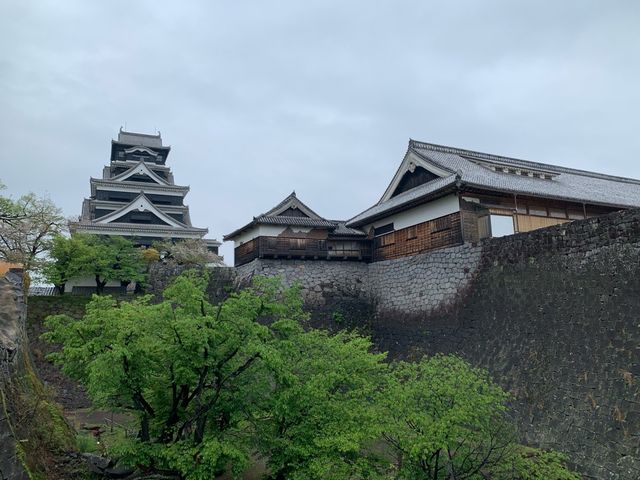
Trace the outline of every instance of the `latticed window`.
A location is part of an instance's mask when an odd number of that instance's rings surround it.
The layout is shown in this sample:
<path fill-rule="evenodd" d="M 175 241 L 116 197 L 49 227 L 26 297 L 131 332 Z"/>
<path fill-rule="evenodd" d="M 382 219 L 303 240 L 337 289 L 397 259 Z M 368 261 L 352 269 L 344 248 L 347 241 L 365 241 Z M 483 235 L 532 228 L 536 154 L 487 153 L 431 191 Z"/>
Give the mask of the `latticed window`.
<path fill-rule="evenodd" d="M 392 232 L 392 233 L 378 237 L 376 240 L 378 245 L 376 246 L 381 247 L 382 247 L 394 244 L 395 242 L 395 232 Z"/>
<path fill-rule="evenodd" d="M 452 228 L 451 216 L 444 216 L 446 217 L 441 217 L 436 219 L 433 221 L 433 225 L 432 232 L 437 232 L 445 230 Z"/>
<path fill-rule="evenodd" d="M 293 238 L 289 239 L 289 245 L 291 249 L 296 250 L 300 250 L 305 249 L 306 245 L 306 239 L 300 238 Z"/>

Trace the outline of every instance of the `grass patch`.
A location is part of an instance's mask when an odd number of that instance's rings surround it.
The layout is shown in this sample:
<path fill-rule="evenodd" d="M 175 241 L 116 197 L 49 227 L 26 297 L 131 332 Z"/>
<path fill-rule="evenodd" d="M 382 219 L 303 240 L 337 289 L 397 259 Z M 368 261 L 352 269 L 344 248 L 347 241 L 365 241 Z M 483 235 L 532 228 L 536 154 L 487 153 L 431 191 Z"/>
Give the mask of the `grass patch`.
<path fill-rule="evenodd" d="M 80 433 L 76 437 L 76 444 L 79 451 L 83 453 L 90 453 L 97 454 L 101 453 L 98 441 L 93 435 Z"/>

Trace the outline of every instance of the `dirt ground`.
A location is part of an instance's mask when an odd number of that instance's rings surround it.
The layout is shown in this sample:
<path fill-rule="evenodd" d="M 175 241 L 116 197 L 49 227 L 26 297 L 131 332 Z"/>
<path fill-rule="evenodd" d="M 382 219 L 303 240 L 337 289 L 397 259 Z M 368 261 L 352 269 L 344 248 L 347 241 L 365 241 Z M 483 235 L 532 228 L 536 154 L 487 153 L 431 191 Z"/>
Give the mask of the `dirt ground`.
<path fill-rule="evenodd" d="M 78 383 L 68 378 L 59 368 L 46 358 L 48 354 L 58 350 L 60 347 L 51 344 L 40 339 L 41 334 L 44 333 L 45 329 L 42 323 L 43 319 L 34 313 L 33 316 L 28 305 L 28 315 L 27 330 L 32 358 L 38 375 L 43 383 L 49 390 L 55 401 L 61 405 L 65 411 L 87 408 L 91 406 L 91 403 L 87 396 L 85 389 Z"/>

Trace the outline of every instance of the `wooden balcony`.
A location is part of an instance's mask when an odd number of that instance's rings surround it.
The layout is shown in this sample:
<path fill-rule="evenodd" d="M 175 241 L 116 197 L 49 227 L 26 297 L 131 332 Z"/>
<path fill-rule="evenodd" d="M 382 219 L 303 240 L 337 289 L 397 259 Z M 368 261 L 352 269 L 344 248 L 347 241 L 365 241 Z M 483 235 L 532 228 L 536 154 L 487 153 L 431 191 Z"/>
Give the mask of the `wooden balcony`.
<path fill-rule="evenodd" d="M 285 237 L 258 237 L 243 244 L 235 249 L 235 265 L 241 265 L 247 263 L 256 258 L 272 258 L 321 260 L 350 260 L 371 261 L 371 244 L 366 240 L 333 240 Z"/>

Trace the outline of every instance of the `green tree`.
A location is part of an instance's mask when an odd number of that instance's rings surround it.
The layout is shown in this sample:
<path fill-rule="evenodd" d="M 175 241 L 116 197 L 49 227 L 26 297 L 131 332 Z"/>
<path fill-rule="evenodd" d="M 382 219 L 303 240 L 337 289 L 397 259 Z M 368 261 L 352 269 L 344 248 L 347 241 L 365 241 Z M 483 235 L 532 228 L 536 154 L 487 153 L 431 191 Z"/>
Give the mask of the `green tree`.
<path fill-rule="evenodd" d="M 45 278 L 56 286 L 60 294 L 64 294 L 66 284 L 70 279 L 82 275 L 85 266 L 79 260 L 87 257 L 88 253 L 87 251 L 88 247 L 85 236 L 77 234 L 70 237 L 66 237 L 62 235 L 57 235 L 53 237 L 52 244 L 49 253 L 49 261 L 43 266 L 43 273 Z"/>
<path fill-rule="evenodd" d="M 559 452 L 549 451 L 545 451 L 522 446 L 516 446 L 512 454 L 501 465 L 496 468 L 492 478 L 496 480 L 581 480 L 582 477 L 566 468 L 565 464 L 567 457 Z"/>
<path fill-rule="evenodd" d="M 101 294 L 109 281 L 116 280 L 124 283 L 144 281 L 145 276 L 146 264 L 143 258 L 141 249 L 135 247 L 131 241 L 122 237 L 116 236 L 84 235 L 77 238 L 84 245 L 78 251 L 79 255 L 74 257 L 69 265 L 70 269 L 84 275 L 89 275 L 94 277 L 96 285 L 96 293 Z"/>
<path fill-rule="evenodd" d="M 62 350 L 51 355 L 64 372 L 85 384 L 96 406 L 128 412 L 138 420 L 137 436 L 117 439 L 110 452 L 130 465 L 157 472 L 174 473 L 191 480 L 210 479 L 229 469 L 238 476 L 256 453 L 266 458 L 270 479 L 373 479 L 378 478 L 464 480 L 541 480 L 549 478 L 576 480 L 564 467 L 558 454 L 529 450 L 514 444 L 512 430 L 505 417 L 507 394 L 491 382 L 486 372 L 472 368 L 457 357 L 438 356 L 415 363 L 385 364 L 385 355 L 372 353 L 371 341 L 354 333 L 331 334 L 301 328 L 305 318 L 298 289 L 284 289 L 277 279 L 257 279 L 252 287 L 233 294 L 218 306 L 208 303 L 206 296 L 207 279 L 188 271 L 166 288 L 162 303 L 152 304 L 149 296 L 120 304 L 107 296 L 94 296 L 81 321 L 62 315 L 48 317 L 46 339 L 63 345 Z"/>
<path fill-rule="evenodd" d="M 51 247 L 54 237 L 62 232 L 65 227 L 65 221 L 60 209 L 49 200 L 45 198 L 41 198 L 32 193 L 28 193 L 15 200 L 7 197 L 0 197 L 0 259 L 11 262 L 21 264 L 26 272 L 37 271 L 43 266 L 45 260 L 43 256 Z"/>
<path fill-rule="evenodd" d="M 506 416 L 508 395 L 490 379 L 486 371 L 470 367 L 465 361 L 455 356 L 436 355 L 416 363 L 399 362 L 392 365 L 389 387 L 380 404 L 383 423 L 383 437 L 396 455 L 397 478 L 415 480 L 550 480 L 579 480 L 579 476 L 568 470 L 564 464 L 565 458 L 562 454 L 527 448 L 515 443 L 515 429 Z"/>
<path fill-rule="evenodd" d="M 230 464 L 236 472 L 246 468 L 253 439 L 246 412 L 270 393 L 266 359 L 274 359 L 273 342 L 292 329 L 303 316 L 299 295 L 281 289 L 276 282 L 261 282 L 252 288 L 233 295 L 218 307 L 209 304 L 205 296 L 206 280 L 192 275 L 182 275 L 165 292 L 163 302 L 153 305 L 148 297 L 119 305 L 108 296 L 94 296 L 83 319 L 77 320 L 64 316 L 49 317 L 47 324 L 51 330 L 45 338 L 64 345 L 63 350 L 51 356 L 69 375 L 85 384 L 96 406 L 128 411 L 135 414 L 139 423 L 139 436 L 121 441 L 113 450 L 131 465 L 176 472 L 189 479 L 210 479 Z M 268 327 L 255 320 L 266 316 L 274 323 Z"/>
<path fill-rule="evenodd" d="M 390 390 L 383 400 L 386 423 L 383 436 L 397 455 L 400 478 L 415 479 L 460 479 L 483 478 L 482 474 L 501 464 L 510 455 L 513 444 L 512 430 L 505 417 L 507 394 L 490 380 L 486 372 L 472 368 L 458 357 L 438 355 L 415 363 L 400 362 L 394 365 Z"/>
<path fill-rule="evenodd" d="M 271 380 L 272 391 L 257 415 L 256 425 L 259 451 L 267 458 L 273 479 L 322 479 L 379 478 L 386 464 L 373 453 L 372 446 L 379 439 L 381 431 L 376 409 L 376 399 L 384 387 L 388 366 L 384 361 L 386 354 L 373 354 L 370 340 L 353 333 L 342 332 L 332 336 L 324 331 L 299 329 L 277 344 L 277 361 L 271 364 L 274 374 Z"/>

